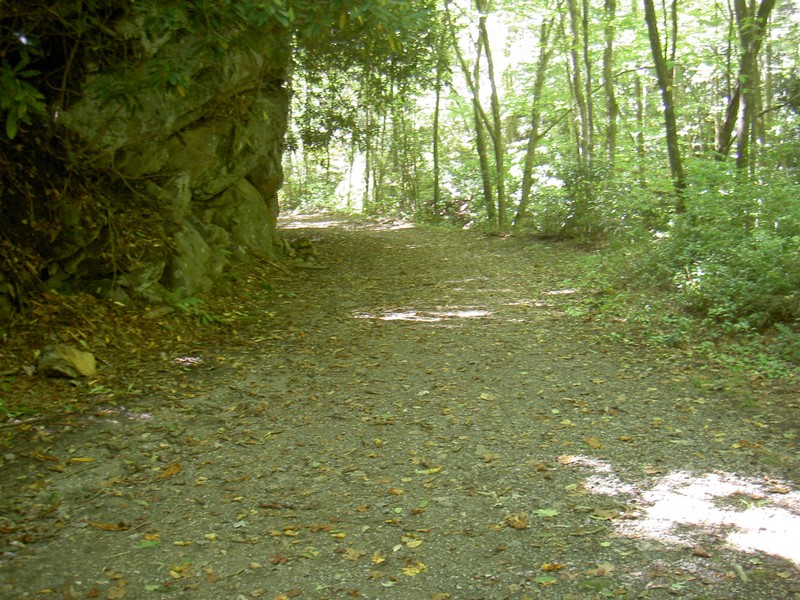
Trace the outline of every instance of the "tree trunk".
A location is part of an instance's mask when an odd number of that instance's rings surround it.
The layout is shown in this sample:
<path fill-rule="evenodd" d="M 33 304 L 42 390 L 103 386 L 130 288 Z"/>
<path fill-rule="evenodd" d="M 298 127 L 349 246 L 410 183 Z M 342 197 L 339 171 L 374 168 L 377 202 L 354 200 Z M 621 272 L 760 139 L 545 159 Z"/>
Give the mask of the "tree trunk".
<path fill-rule="evenodd" d="M 578 49 L 581 45 L 580 24 L 580 18 L 577 11 L 576 0 L 567 0 L 570 18 L 571 38 L 569 55 L 571 63 L 571 89 L 576 108 L 576 115 L 578 136 L 576 141 L 579 164 L 588 164 L 590 157 L 590 135 L 588 111 L 581 74 L 582 70 Z"/>
<path fill-rule="evenodd" d="M 754 4 L 748 7 L 745 0 L 734 0 L 734 5 L 742 54 L 739 73 L 739 84 L 741 95 L 737 128 L 737 155 L 736 166 L 741 172 L 751 167 L 751 135 L 755 119 L 754 115 L 759 106 L 760 86 L 760 77 L 757 61 L 757 54 L 765 36 L 768 19 L 776 0 L 762 0 L 757 13 L 754 10 Z"/>
<path fill-rule="evenodd" d="M 571 34 L 568 64 L 571 72 L 570 83 L 571 93 L 576 111 L 575 133 L 577 166 L 573 178 L 572 189 L 573 203 L 571 212 L 565 225 L 566 230 L 586 230 L 588 223 L 587 219 L 593 194 L 592 176 L 593 172 L 593 105 L 591 101 L 591 67 L 589 63 L 587 26 L 586 3 L 582 3 L 580 12 L 575 0 L 567 0 Z M 582 47 L 582 53 L 577 52 Z"/>
<path fill-rule="evenodd" d="M 487 218 L 490 228 L 498 228 L 498 216 L 494 201 L 488 156 L 488 151 L 485 137 L 486 131 L 489 127 L 489 120 L 480 102 L 479 92 L 480 76 L 480 58 L 483 53 L 482 46 L 483 36 L 478 37 L 477 44 L 476 61 L 471 72 L 458 44 L 454 25 L 449 10 L 449 3 L 445 3 L 445 8 L 451 37 L 451 41 L 469 89 L 470 90 L 474 125 L 476 150 L 479 159 L 484 203 L 487 213 Z"/>
<path fill-rule="evenodd" d="M 744 0 L 734 0 L 734 11 L 740 46 L 740 61 L 736 86 L 726 108 L 725 118 L 718 133 L 716 144 L 716 156 L 721 160 L 728 156 L 730 149 L 733 144 L 733 134 L 736 130 L 737 160 L 737 167 L 743 171 L 751 164 L 750 145 L 751 127 L 756 114 L 760 92 L 760 80 L 757 57 L 766 35 L 766 26 L 775 4 L 775 0 L 762 0 L 756 11 L 754 2 L 749 7 Z"/>
<path fill-rule="evenodd" d="M 522 222 L 530 202 L 530 194 L 533 181 L 532 172 L 535 164 L 536 148 L 540 138 L 539 129 L 541 117 L 539 107 L 548 64 L 553 52 L 553 48 L 550 44 L 550 38 L 555 19 L 551 19 L 542 23 L 539 38 L 539 53 L 535 76 L 530 117 L 530 131 L 526 151 L 524 163 L 521 196 L 513 223 L 516 227 Z"/>
<path fill-rule="evenodd" d="M 443 83 L 443 64 L 440 56 L 437 62 L 435 89 L 435 102 L 433 120 L 432 142 L 433 164 L 433 197 L 432 204 L 433 220 L 439 221 L 441 202 L 441 175 L 440 152 L 439 126 L 441 105 L 441 95 Z"/>
<path fill-rule="evenodd" d="M 507 213 L 505 189 L 505 140 L 502 134 L 503 130 L 493 62 L 486 25 L 487 0 L 476 0 L 476 8 L 482 13 L 479 22 L 479 34 L 482 39 L 483 51 L 487 61 L 488 76 L 490 87 L 490 99 L 492 118 L 492 126 L 489 131 L 494 150 L 495 168 L 495 185 L 497 197 L 496 203 L 497 213 L 497 229 L 504 232 L 507 228 Z"/>
<path fill-rule="evenodd" d="M 685 211 L 683 195 L 686 185 L 686 179 L 680 151 L 672 84 L 673 78 L 662 49 L 656 14 L 653 0 L 644 0 L 645 16 L 658 84 L 660 88 L 664 109 L 664 115 L 666 140 L 670 169 L 674 188 L 676 193 L 675 212 L 680 213 Z"/>
<path fill-rule="evenodd" d="M 605 0 L 605 12 L 606 24 L 604 30 L 605 44 L 603 58 L 603 83 L 605 95 L 607 115 L 606 136 L 606 158 L 609 176 L 613 173 L 616 155 L 618 117 L 619 113 L 619 107 L 616 99 L 613 76 L 613 66 L 616 10 L 616 0 Z"/>

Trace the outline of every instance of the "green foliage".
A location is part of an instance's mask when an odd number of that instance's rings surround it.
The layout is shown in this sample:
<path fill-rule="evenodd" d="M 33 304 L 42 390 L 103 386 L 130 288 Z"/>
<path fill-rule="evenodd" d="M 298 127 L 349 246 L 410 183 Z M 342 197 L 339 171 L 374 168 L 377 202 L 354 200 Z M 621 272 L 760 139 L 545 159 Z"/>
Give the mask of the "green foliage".
<path fill-rule="evenodd" d="M 3 58 L 0 62 L 0 117 L 4 117 L 6 134 L 9 139 L 15 139 L 21 124 L 32 125 L 32 117 L 46 114 L 45 96 L 36 87 L 37 77 L 41 75 L 40 71 L 29 67 L 42 53 L 35 38 L 20 32 L 2 28 L 2 44 L 3 50 L 0 54 Z"/>
<path fill-rule="evenodd" d="M 190 295 L 184 287 L 180 287 L 172 291 L 165 291 L 166 299 L 169 304 L 182 313 L 192 316 L 200 325 L 222 324 L 225 320 L 218 315 L 206 311 L 201 308 L 204 300 Z"/>
<path fill-rule="evenodd" d="M 587 257 L 581 287 L 593 289 L 591 297 L 582 302 L 594 313 L 625 323 L 626 336 L 638 331 L 649 343 L 687 349 L 712 361 L 749 372 L 770 376 L 787 376 L 800 361 L 800 208 L 794 200 L 800 191 L 792 173 L 772 171 L 768 180 L 750 181 L 716 161 L 692 163 L 691 184 L 686 194 L 687 212 L 665 221 L 661 212 L 626 230 L 618 230 L 607 249 Z"/>
<path fill-rule="evenodd" d="M 33 85 L 27 81 L 41 74 L 36 69 L 25 69 L 26 63 L 22 61 L 13 67 L 6 58 L 0 62 L 0 114 L 5 114 L 5 132 L 9 139 L 14 139 L 19 131 L 19 124 L 32 125 L 31 117 L 35 115 L 44 115 L 46 111 L 43 94 Z"/>
<path fill-rule="evenodd" d="M 158 50 L 168 39 L 188 39 L 192 59 L 211 65 L 229 50 L 232 39 L 244 31 L 258 32 L 276 40 L 276 49 L 285 44 L 284 57 L 288 55 L 289 36 L 295 36 L 297 53 L 308 57 L 309 63 L 322 70 L 376 63 L 394 55 L 412 57 L 404 48 L 418 43 L 426 26 L 430 7 L 405 0 L 333 0 L 323 3 L 313 0 L 243 0 L 236 2 L 201 0 L 189 3 L 148 1 L 70 0 L 54 6 L 42 0 L 12 0 L 4 3 L 0 24 L 0 114 L 4 118 L 7 137 L 12 139 L 17 136 L 20 124 L 32 125 L 32 117 L 46 115 L 48 102 L 64 103 L 82 84 L 81 76 L 87 71 L 108 68 L 120 70 L 137 68 L 145 58 L 150 60 L 151 68 L 146 86 L 156 85 L 183 95 L 195 74 L 188 67 L 191 61 L 156 57 Z M 107 90 L 106 100 L 128 99 L 122 105 L 135 110 L 136 90 Z M 410 78 L 412 61 L 406 60 L 405 76 Z"/>
<path fill-rule="evenodd" d="M 644 266 L 652 283 L 673 286 L 680 304 L 692 312 L 712 320 L 729 332 L 759 330 L 777 323 L 794 323 L 800 316 L 800 209 L 793 200 L 800 191 L 800 187 L 784 175 L 774 172 L 769 183 L 763 184 L 735 180 L 735 176 L 717 163 L 704 166 L 687 196 L 687 212 L 676 217 L 663 238 L 657 241 Z"/>

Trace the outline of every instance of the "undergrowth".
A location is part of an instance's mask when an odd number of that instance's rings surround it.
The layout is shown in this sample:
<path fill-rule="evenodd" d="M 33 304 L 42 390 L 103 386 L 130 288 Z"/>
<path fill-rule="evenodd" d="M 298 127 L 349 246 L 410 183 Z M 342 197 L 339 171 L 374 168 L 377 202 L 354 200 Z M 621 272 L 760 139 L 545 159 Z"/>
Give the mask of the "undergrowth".
<path fill-rule="evenodd" d="M 675 216 L 659 230 L 633 231 L 619 237 L 601 252 L 587 258 L 580 283 L 594 292 L 583 303 L 593 312 L 625 324 L 625 328 L 650 344 L 676 347 L 724 365 L 769 377 L 797 378 L 800 371 L 800 209 L 794 200 L 800 192 L 800 185 L 786 173 L 772 173 L 768 184 L 738 180 L 721 165 L 704 165 L 697 169 L 686 197 L 687 212 Z"/>

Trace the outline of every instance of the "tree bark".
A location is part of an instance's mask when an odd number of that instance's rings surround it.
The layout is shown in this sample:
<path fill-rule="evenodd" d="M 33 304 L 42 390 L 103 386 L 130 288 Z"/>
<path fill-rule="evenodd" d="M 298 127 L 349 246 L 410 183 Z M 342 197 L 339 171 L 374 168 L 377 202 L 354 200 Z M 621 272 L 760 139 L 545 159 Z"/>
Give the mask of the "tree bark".
<path fill-rule="evenodd" d="M 476 0 L 476 7 L 481 13 L 479 20 L 479 34 L 482 39 L 483 50 L 487 63 L 488 78 L 490 87 L 490 101 L 492 117 L 492 126 L 489 130 L 494 151 L 495 167 L 495 187 L 497 196 L 496 201 L 498 230 L 503 231 L 507 230 L 507 212 L 505 186 L 505 139 L 502 133 L 502 123 L 493 62 L 486 25 L 488 5 L 488 0 Z"/>
<path fill-rule="evenodd" d="M 736 85 L 726 108 L 725 118 L 719 130 L 716 142 L 716 157 L 721 160 L 727 157 L 733 144 L 733 134 L 736 130 L 737 157 L 736 162 L 738 169 L 745 170 L 751 163 L 750 150 L 750 140 L 752 124 L 756 114 L 760 92 L 760 80 L 757 57 L 766 35 L 766 27 L 775 4 L 775 0 L 762 0 L 756 11 L 754 3 L 747 7 L 745 0 L 734 0 L 733 5 L 740 46 L 740 61 Z"/>
<path fill-rule="evenodd" d="M 449 9 L 449 3 L 445 3 L 445 7 L 452 45 L 455 51 L 462 71 L 470 91 L 475 135 L 475 143 L 480 165 L 483 198 L 489 224 L 493 228 L 497 228 L 497 215 L 494 200 L 489 166 L 487 146 L 485 136 L 485 127 L 489 122 L 480 102 L 479 92 L 480 70 L 480 57 L 482 53 L 482 37 L 478 37 L 476 59 L 472 73 L 460 49 L 456 35 L 455 28 Z"/>
<path fill-rule="evenodd" d="M 614 43 L 615 37 L 616 0 L 605 0 L 605 15 L 606 21 L 604 32 L 605 44 L 603 58 L 603 83 L 605 95 L 607 115 L 606 134 L 606 158 L 608 165 L 609 176 L 613 173 L 616 156 L 617 134 L 619 107 L 616 99 L 613 76 Z"/>
<path fill-rule="evenodd" d="M 435 100 L 433 120 L 432 142 L 433 164 L 433 179 L 434 177 L 433 190 L 432 210 L 434 220 L 438 221 L 440 215 L 441 197 L 441 176 L 440 153 L 439 126 L 441 103 L 441 94 L 443 82 L 442 73 L 442 68 L 441 59 L 437 63 L 437 67 L 435 87 Z"/>
<path fill-rule="evenodd" d="M 550 44 L 550 38 L 555 19 L 551 19 L 542 23 L 539 38 L 539 53 L 535 75 L 530 116 L 530 131 L 526 151 L 524 163 L 521 196 L 513 222 L 515 226 L 522 222 L 530 202 L 530 196 L 533 180 L 532 173 L 535 162 L 536 152 L 536 147 L 540 139 L 539 129 L 541 118 L 539 107 L 547 68 L 554 49 Z"/>
<path fill-rule="evenodd" d="M 741 172 L 751 167 L 751 131 L 754 125 L 754 114 L 759 105 L 760 79 L 757 61 L 757 55 L 766 33 L 766 25 L 770 14 L 775 4 L 775 0 L 762 0 L 757 13 L 753 12 L 754 6 L 748 7 L 745 0 L 733 0 L 742 52 L 739 74 L 739 86 L 741 90 L 741 97 L 737 127 L 737 153 L 736 166 Z"/>
<path fill-rule="evenodd" d="M 660 88 L 664 110 L 664 118 L 667 150 L 673 185 L 676 194 L 675 211 L 679 214 L 685 210 L 683 195 L 686 185 L 686 179 L 680 151 L 672 83 L 673 84 L 672 70 L 668 65 L 662 48 L 655 9 L 653 0 L 644 0 L 645 16 L 658 84 Z"/>

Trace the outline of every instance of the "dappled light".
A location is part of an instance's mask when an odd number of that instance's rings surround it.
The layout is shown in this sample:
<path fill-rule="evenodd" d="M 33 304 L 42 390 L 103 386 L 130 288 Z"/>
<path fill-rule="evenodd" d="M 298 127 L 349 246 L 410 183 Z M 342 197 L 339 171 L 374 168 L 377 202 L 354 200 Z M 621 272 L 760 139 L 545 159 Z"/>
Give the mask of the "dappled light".
<path fill-rule="evenodd" d="M 336 227 L 342 225 L 341 221 L 333 219 L 327 220 L 321 220 L 317 218 L 314 218 L 314 215 L 294 215 L 291 220 L 287 220 L 282 223 L 282 227 L 286 229 L 298 229 L 302 228 L 306 229 L 326 229 Z"/>
<path fill-rule="evenodd" d="M 426 322 L 430 323 L 458 319 L 478 319 L 491 317 L 492 312 L 482 309 L 454 309 L 432 310 L 396 309 L 373 313 L 356 313 L 354 318 L 367 319 L 374 319 L 384 321 L 397 321 Z"/>
<path fill-rule="evenodd" d="M 785 482 L 747 477 L 728 472 L 696 473 L 673 471 L 660 476 L 654 468 L 649 478 L 638 482 L 625 482 L 608 462 L 585 456 L 572 456 L 559 458 L 560 463 L 589 468 L 595 473 L 585 480 L 585 489 L 593 494 L 614 497 L 631 505 L 624 517 L 615 521 L 615 529 L 621 535 L 634 538 L 646 538 L 666 544 L 693 547 L 701 544 L 703 536 L 710 535 L 723 539 L 729 547 L 744 552 L 762 552 L 787 559 L 800 566 L 800 492 L 793 490 Z"/>
<path fill-rule="evenodd" d="M 414 223 L 401 219 L 381 218 L 370 221 L 348 221 L 347 217 L 337 218 L 326 218 L 326 213 L 307 212 L 288 215 L 282 219 L 281 225 L 282 229 L 328 229 L 337 227 L 361 229 L 366 228 L 376 231 L 398 231 L 411 229 L 415 227 Z"/>

